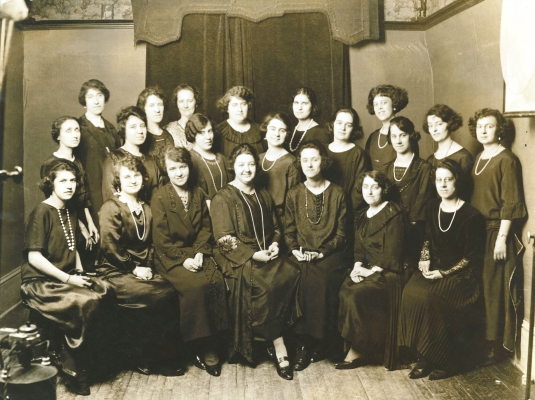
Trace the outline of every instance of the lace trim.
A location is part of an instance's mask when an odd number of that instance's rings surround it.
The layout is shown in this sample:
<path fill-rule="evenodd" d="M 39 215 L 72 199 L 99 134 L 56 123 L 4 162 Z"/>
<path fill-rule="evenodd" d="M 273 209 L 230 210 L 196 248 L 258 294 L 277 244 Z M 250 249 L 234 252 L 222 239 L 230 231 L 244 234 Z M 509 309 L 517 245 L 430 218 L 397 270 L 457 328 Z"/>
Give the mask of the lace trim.
<path fill-rule="evenodd" d="M 469 260 L 463 258 L 456 264 L 451 268 L 447 270 L 439 270 L 440 272 L 443 276 L 447 276 L 455 273 L 466 268 L 469 264 Z"/>
<path fill-rule="evenodd" d="M 421 252 L 420 261 L 429 261 L 430 259 L 430 254 L 429 247 L 430 243 L 427 239 L 425 242 L 424 240 L 423 246 Z"/>

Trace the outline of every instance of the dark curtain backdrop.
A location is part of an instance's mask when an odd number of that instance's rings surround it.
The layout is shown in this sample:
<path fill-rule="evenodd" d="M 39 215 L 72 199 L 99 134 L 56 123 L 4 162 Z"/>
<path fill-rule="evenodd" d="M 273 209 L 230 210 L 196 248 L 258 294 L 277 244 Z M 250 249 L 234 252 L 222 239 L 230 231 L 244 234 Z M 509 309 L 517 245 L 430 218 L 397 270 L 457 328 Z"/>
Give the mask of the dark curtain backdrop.
<path fill-rule="evenodd" d="M 305 13 L 301 14 L 289 14 L 255 23 L 239 18 L 230 18 L 223 15 L 197 14 L 189 15 L 184 18 L 181 37 L 179 41 L 162 46 L 147 45 L 147 85 L 160 85 L 171 99 L 173 88 L 182 83 L 192 84 L 198 88 L 205 102 L 196 111 L 205 113 L 216 122 L 226 119 L 226 115 L 220 114 L 215 105 L 217 99 L 229 88 L 235 85 L 243 85 L 252 89 L 255 95 L 255 104 L 248 117 L 258 122 L 270 111 L 284 111 L 290 115 L 291 95 L 298 86 L 309 86 L 316 91 L 322 113 L 317 120 L 321 123 L 327 122 L 336 108 L 350 103 L 349 58 L 348 47 L 331 38 L 327 19 L 322 13 Z M 164 123 L 178 119 L 176 104 L 170 104 L 166 111 Z"/>

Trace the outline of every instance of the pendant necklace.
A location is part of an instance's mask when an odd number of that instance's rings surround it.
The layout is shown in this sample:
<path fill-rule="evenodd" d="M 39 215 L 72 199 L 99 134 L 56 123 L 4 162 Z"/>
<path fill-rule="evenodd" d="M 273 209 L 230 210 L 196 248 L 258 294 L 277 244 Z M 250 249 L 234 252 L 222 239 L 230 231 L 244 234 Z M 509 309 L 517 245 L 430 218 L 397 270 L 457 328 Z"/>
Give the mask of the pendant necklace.
<path fill-rule="evenodd" d="M 251 207 L 248 202 L 243 192 L 239 189 L 238 189 L 249 209 L 254 232 L 256 240 L 259 246 L 260 250 L 264 251 L 266 250 L 265 237 L 265 232 L 264 223 L 263 212 L 261 204 L 257 195 L 256 191 L 255 189 L 254 194 L 256 198 L 260 208 L 261 215 L 261 219 L 263 238 L 264 247 L 262 248 L 261 244 L 258 237 L 254 220 L 254 218 Z"/>
<path fill-rule="evenodd" d="M 446 150 L 446 154 L 443 157 L 439 159 L 435 156 L 435 157 L 437 160 L 441 160 L 445 159 L 448 155 L 454 141 L 452 139 L 451 141 L 447 151 Z M 437 147 L 437 151 L 438 153 L 438 149 Z"/>
<path fill-rule="evenodd" d="M 399 179 L 396 178 L 396 162 L 394 162 L 393 175 L 395 181 L 400 182 L 402 181 L 410 166 L 412 162 L 415 155 L 415 153 L 413 153 L 413 155 L 410 161 L 408 166 L 406 168 L 401 178 Z"/>
<path fill-rule="evenodd" d="M 292 136 L 289 143 L 289 148 L 292 153 L 296 151 L 304 138 L 311 125 L 313 121 L 313 119 L 311 119 L 308 125 L 300 139 L 297 144 L 293 149 L 292 147 L 292 143 L 294 139 L 296 133 L 299 126 L 299 122 L 294 129 Z"/>
<path fill-rule="evenodd" d="M 441 212 L 441 205 L 439 205 L 438 217 L 438 221 L 439 229 L 443 232 L 447 232 L 451 227 L 455 218 L 457 210 L 459 205 L 460 199 L 457 199 L 457 201 L 454 213 L 451 221 L 447 229 L 442 229 L 440 220 L 442 219 L 440 218 Z"/>
<path fill-rule="evenodd" d="M 142 241 L 144 239 L 146 231 L 146 219 L 145 215 L 144 210 L 141 203 L 138 201 L 136 206 L 132 206 L 127 202 L 128 206 L 134 222 L 138 239 Z M 141 236 L 139 231 L 138 224 L 134 215 L 134 212 L 139 213 L 140 211 L 143 216 L 143 233 Z"/>
<path fill-rule="evenodd" d="M 305 202 L 306 216 L 310 223 L 317 225 L 321 220 L 324 208 L 325 200 L 325 180 L 324 182 L 322 194 L 322 198 L 321 209 L 319 217 L 315 222 L 310 219 L 308 211 L 308 188 L 305 183 L 305 186 L 306 190 L 305 191 Z"/>
<path fill-rule="evenodd" d="M 266 153 L 263 158 L 261 164 L 262 170 L 266 172 L 272 169 L 278 160 L 281 156 L 284 150 L 285 149 L 281 149 L 281 150 L 271 166 L 266 169 L 265 167 L 264 169 L 264 162 L 266 158 L 267 152 Z"/>
<path fill-rule="evenodd" d="M 480 175 L 484 170 L 490 162 L 493 157 L 495 156 L 502 145 L 500 144 L 492 155 L 487 161 L 483 167 L 479 172 L 477 170 L 479 166 L 480 161 L 482 157 L 482 153 L 480 156 L 477 162 L 476 166 L 474 170 L 475 175 Z"/>

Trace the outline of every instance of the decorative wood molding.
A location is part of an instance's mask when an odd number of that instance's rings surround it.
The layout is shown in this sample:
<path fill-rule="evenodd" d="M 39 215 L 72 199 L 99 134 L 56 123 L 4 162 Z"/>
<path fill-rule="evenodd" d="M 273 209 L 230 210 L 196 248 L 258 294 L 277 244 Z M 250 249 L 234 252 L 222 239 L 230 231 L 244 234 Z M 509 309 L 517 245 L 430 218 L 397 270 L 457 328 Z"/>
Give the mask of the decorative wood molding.
<path fill-rule="evenodd" d="M 0 286 L 4 284 L 8 281 L 17 276 L 20 276 L 21 272 L 21 267 L 18 267 L 6 274 L 0 278 Z"/>
<path fill-rule="evenodd" d="M 132 20 L 60 20 L 62 21 L 54 20 L 43 20 L 41 21 L 24 21 L 16 23 L 16 27 L 20 30 L 62 30 L 85 29 L 133 29 L 134 25 Z"/>
<path fill-rule="evenodd" d="M 452 3 L 451 3 L 440 10 L 425 18 L 415 21 L 406 22 L 398 21 L 385 21 L 384 26 L 385 30 L 396 30 L 419 31 L 425 31 L 452 17 L 457 14 L 470 8 L 484 1 L 485 0 L 458 0 Z"/>

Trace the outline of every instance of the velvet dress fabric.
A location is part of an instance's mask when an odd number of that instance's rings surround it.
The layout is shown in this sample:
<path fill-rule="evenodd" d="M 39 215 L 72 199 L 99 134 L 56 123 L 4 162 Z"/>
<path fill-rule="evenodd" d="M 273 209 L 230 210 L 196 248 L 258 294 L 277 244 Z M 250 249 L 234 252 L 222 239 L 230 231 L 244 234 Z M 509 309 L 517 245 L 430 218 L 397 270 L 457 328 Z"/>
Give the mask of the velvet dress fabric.
<path fill-rule="evenodd" d="M 231 179 L 231 175 L 228 169 L 229 165 L 227 158 L 220 153 L 216 153 L 214 160 L 205 159 L 196 150 L 191 150 L 190 153 L 192 158 L 193 168 L 193 179 L 196 185 L 200 187 L 207 200 L 211 200 L 219 189 L 227 185 Z"/>

